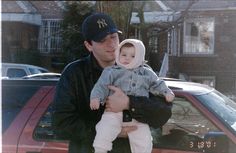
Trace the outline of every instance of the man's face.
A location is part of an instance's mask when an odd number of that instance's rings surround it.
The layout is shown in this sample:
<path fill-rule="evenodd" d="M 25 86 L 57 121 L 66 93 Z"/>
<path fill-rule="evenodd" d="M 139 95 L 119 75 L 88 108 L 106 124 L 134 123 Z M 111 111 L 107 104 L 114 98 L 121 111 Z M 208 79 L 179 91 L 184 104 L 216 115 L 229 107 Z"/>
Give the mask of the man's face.
<path fill-rule="evenodd" d="M 113 64 L 114 64 L 115 60 L 115 51 L 118 47 L 119 41 L 119 37 L 117 33 L 112 33 L 114 34 L 108 34 L 104 39 L 99 42 L 91 41 L 91 44 L 86 46 L 87 47 L 89 51 L 93 52 L 93 54 L 97 60 L 100 65 L 100 66 L 104 67 L 109 66 Z"/>

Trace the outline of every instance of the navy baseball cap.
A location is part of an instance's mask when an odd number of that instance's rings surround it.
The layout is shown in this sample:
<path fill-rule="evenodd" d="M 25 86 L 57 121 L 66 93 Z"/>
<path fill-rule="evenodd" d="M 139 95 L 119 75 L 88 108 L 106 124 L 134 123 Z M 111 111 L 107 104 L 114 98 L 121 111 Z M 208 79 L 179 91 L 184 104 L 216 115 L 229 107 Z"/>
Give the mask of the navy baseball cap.
<path fill-rule="evenodd" d="M 82 33 L 86 41 L 87 40 L 92 40 L 98 42 L 99 42 L 103 39 L 109 34 L 118 33 L 122 33 L 122 32 L 118 30 L 115 24 L 110 16 L 106 14 L 102 13 L 96 13 L 87 17 L 82 24 Z"/>

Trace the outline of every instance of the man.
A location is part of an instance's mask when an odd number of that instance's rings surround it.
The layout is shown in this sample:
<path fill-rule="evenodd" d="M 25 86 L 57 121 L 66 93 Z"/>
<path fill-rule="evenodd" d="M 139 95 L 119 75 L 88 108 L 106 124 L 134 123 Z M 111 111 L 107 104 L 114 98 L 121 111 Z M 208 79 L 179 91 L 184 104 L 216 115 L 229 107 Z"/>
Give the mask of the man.
<path fill-rule="evenodd" d="M 53 106 L 55 110 L 53 114 L 53 124 L 56 133 L 64 134 L 62 135 L 70 140 L 69 147 L 69 153 L 92 153 L 93 151 L 92 145 L 95 135 L 95 124 L 99 121 L 104 110 L 115 112 L 125 112 L 123 119 L 125 121 L 130 120 L 130 116 L 141 122 L 146 123 L 154 127 L 159 127 L 167 121 L 171 114 L 170 109 L 163 109 L 154 97 L 151 98 L 127 96 L 118 88 L 113 86 L 109 86 L 110 89 L 114 91 L 114 94 L 108 97 L 106 103 L 105 108 L 101 106 L 101 109 L 95 111 L 90 109 L 90 98 L 89 100 L 90 93 L 94 85 L 102 73 L 103 68 L 115 64 L 115 50 L 117 49 L 119 42 L 119 38 L 118 33 L 122 33 L 117 28 L 110 16 L 100 13 L 91 15 L 85 19 L 82 25 L 82 32 L 85 39 L 84 44 L 90 53 L 88 57 L 75 61 L 67 65 L 63 71 L 60 80 L 57 85 Z M 136 127 L 124 127 L 120 133 L 120 137 L 115 140 L 113 144 L 113 149 L 110 153 L 130 153 L 129 143 L 127 138 L 127 132 L 129 132 L 136 129 Z"/>

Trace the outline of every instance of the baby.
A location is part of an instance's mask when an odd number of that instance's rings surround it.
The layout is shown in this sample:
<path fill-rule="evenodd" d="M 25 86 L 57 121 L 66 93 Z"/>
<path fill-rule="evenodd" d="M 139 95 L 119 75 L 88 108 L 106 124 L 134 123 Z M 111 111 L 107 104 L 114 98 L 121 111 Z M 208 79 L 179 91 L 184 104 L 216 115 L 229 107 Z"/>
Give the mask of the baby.
<path fill-rule="evenodd" d="M 111 66 L 104 69 L 100 77 L 94 87 L 91 93 L 90 98 L 90 106 L 93 111 L 100 108 L 100 104 L 104 104 L 106 97 L 112 94 L 109 90 L 107 86 L 109 85 L 113 85 L 120 88 L 126 95 L 143 96 L 149 97 L 149 92 L 155 95 L 161 95 L 165 96 L 166 101 L 169 102 L 173 101 L 174 97 L 174 93 L 168 88 L 164 81 L 159 78 L 147 64 L 145 64 L 145 48 L 141 40 L 134 39 L 126 39 L 120 43 L 118 48 L 116 51 L 116 65 Z M 96 126 L 96 136 L 93 145 L 96 153 L 105 153 L 112 149 L 112 143 L 121 131 L 122 126 L 133 125 L 137 125 L 137 130 L 128 133 L 131 149 L 132 153 L 151 153 L 152 149 L 152 139 L 150 129 L 148 125 L 137 121 L 133 118 L 131 122 L 122 122 L 123 116 L 122 112 L 115 113 L 105 111 L 101 119 Z"/>

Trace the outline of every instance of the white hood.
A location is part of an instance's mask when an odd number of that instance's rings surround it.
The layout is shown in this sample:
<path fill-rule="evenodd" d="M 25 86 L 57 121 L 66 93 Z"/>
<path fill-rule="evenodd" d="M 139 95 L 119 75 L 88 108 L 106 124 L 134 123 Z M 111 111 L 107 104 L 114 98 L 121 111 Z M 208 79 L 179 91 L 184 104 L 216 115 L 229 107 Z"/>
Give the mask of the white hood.
<path fill-rule="evenodd" d="M 124 67 L 128 69 L 133 69 L 139 67 L 139 66 L 144 64 L 145 62 L 145 47 L 142 41 L 135 39 L 126 39 L 122 41 L 119 45 L 116 51 L 115 50 L 116 58 L 116 64 Z M 130 43 L 134 45 L 135 51 L 135 57 L 134 59 L 130 64 L 126 65 L 121 64 L 119 60 L 120 48 L 126 43 Z"/>

